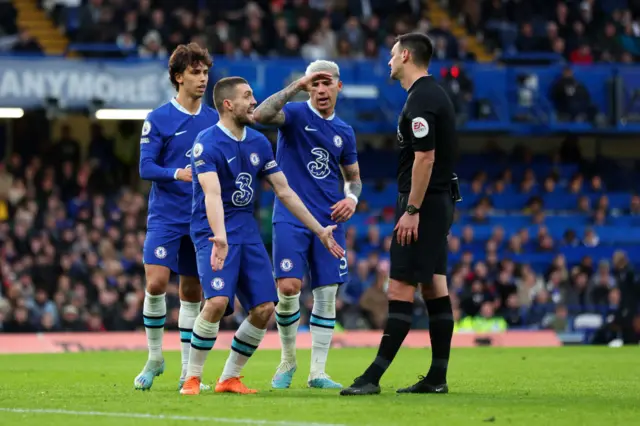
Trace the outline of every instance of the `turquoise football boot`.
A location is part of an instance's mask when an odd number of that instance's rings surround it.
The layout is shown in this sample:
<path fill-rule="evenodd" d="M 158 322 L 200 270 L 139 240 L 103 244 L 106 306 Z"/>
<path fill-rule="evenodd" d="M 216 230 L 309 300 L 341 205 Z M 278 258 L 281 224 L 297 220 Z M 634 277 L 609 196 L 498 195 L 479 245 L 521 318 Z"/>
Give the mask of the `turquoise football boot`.
<path fill-rule="evenodd" d="M 293 376 L 297 369 L 296 363 L 282 362 L 279 366 L 272 380 L 272 388 L 277 389 L 285 389 L 289 388 L 292 382 Z"/>
<path fill-rule="evenodd" d="M 163 374 L 165 369 L 165 363 L 164 359 L 161 361 L 147 361 L 147 362 L 142 372 L 135 378 L 134 383 L 134 388 L 137 390 L 150 390 L 153 384 L 154 379 L 159 376 Z"/>
<path fill-rule="evenodd" d="M 344 387 L 339 383 L 338 383 L 333 380 L 327 375 L 324 373 L 312 379 L 309 377 L 308 384 L 308 388 L 329 389 L 341 389 Z"/>

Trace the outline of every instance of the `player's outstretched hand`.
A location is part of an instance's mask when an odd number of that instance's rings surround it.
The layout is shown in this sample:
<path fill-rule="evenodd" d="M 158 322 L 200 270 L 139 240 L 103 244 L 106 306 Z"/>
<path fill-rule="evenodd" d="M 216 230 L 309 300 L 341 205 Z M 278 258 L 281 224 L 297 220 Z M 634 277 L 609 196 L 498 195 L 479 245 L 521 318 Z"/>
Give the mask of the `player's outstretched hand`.
<path fill-rule="evenodd" d="M 332 80 L 333 76 L 330 72 L 316 72 L 306 75 L 297 80 L 297 87 L 302 90 L 309 92 L 311 89 L 313 82 L 320 80 Z"/>
<path fill-rule="evenodd" d="M 352 217 L 355 212 L 356 208 L 356 201 L 348 197 L 335 204 L 331 207 L 332 210 L 331 219 L 338 223 L 349 221 L 348 220 Z"/>
<path fill-rule="evenodd" d="M 177 179 L 178 180 L 186 182 L 192 182 L 192 172 L 191 168 L 187 168 L 185 169 L 178 169 L 177 176 L 176 175 Z"/>
<path fill-rule="evenodd" d="M 339 259 L 344 257 L 345 253 L 344 249 L 336 242 L 333 236 L 333 232 L 337 226 L 335 225 L 331 225 L 324 228 L 318 235 L 322 243 L 333 256 Z"/>
<path fill-rule="evenodd" d="M 208 239 L 213 243 L 212 253 L 210 261 L 211 265 L 213 271 L 218 271 L 223 269 L 224 263 L 228 253 L 228 245 L 227 240 L 219 237 L 212 237 Z"/>

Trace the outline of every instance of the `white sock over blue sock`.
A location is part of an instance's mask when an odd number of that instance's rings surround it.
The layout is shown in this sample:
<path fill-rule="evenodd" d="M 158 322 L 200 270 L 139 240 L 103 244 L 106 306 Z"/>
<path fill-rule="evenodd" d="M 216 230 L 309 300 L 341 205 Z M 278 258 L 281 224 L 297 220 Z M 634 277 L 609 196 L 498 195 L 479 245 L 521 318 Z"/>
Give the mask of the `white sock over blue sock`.
<path fill-rule="evenodd" d="M 275 311 L 275 316 L 281 342 L 282 351 L 281 352 L 281 358 L 282 362 L 296 363 L 296 340 L 298 328 L 300 320 L 300 302 L 299 304 L 300 293 L 291 296 L 287 296 L 278 291 L 279 302 L 276 306 Z"/>
<path fill-rule="evenodd" d="M 143 304 L 143 317 L 149 352 L 148 359 L 151 361 L 160 361 L 163 359 L 162 348 L 164 329 L 166 318 L 166 306 L 165 293 L 158 295 L 152 295 L 145 291 L 145 296 Z"/>
<path fill-rule="evenodd" d="M 235 334 L 231 346 L 230 354 L 227 360 L 222 374 L 220 378 L 220 382 L 224 381 L 231 378 L 239 377 L 242 370 L 248 360 L 258 348 L 266 333 L 266 329 L 259 329 L 252 325 L 247 318 L 243 322 Z"/>
<path fill-rule="evenodd" d="M 310 327 L 312 338 L 311 367 L 310 372 L 310 378 L 312 379 L 324 374 L 329 350 L 334 330 L 336 319 L 336 297 L 338 285 L 331 285 L 317 288 L 313 290 L 314 302 L 310 319 Z"/>
<path fill-rule="evenodd" d="M 204 320 L 199 314 L 194 323 L 191 341 L 191 346 L 189 356 L 189 364 L 188 362 L 186 377 L 202 377 L 203 366 L 210 351 L 213 347 L 219 330 L 219 322 L 213 323 Z"/>
<path fill-rule="evenodd" d="M 180 333 L 181 345 L 181 354 L 182 368 L 181 379 L 186 379 L 186 372 L 189 359 L 191 344 L 192 333 L 195 321 L 200 312 L 201 302 L 190 302 L 181 300 L 179 312 L 178 325 Z"/>

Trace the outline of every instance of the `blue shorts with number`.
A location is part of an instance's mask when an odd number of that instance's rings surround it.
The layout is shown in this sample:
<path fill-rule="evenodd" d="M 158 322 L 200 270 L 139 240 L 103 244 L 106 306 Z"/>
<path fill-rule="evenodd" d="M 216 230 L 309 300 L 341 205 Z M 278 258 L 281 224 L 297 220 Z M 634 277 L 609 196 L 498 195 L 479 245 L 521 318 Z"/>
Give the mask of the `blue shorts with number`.
<path fill-rule="evenodd" d="M 283 222 L 273 224 L 273 265 L 276 279 L 285 278 L 295 278 L 302 279 L 306 272 L 309 272 L 312 289 L 333 284 L 342 284 L 348 280 L 348 268 L 346 256 L 341 259 L 335 258 L 324 246 L 318 237 L 312 233 L 309 229 Z M 344 248 L 346 244 L 346 236 L 343 227 L 337 227 L 333 234 L 336 242 Z"/>
<path fill-rule="evenodd" d="M 198 273 L 196 261 L 196 257 L 194 245 L 189 235 L 169 230 L 148 230 L 145 239 L 143 251 L 143 264 L 163 266 L 180 275 L 197 277 Z"/>
<path fill-rule="evenodd" d="M 212 242 L 197 246 L 197 260 L 199 276 L 206 300 L 217 296 L 227 297 L 229 302 L 224 316 L 231 315 L 234 311 L 235 296 L 237 296 L 243 308 L 248 312 L 255 307 L 268 302 L 278 303 L 278 298 L 269 257 L 263 244 L 229 244 L 228 254 L 222 270 L 214 272 L 211 267 L 210 259 L 213 246 Z"/>

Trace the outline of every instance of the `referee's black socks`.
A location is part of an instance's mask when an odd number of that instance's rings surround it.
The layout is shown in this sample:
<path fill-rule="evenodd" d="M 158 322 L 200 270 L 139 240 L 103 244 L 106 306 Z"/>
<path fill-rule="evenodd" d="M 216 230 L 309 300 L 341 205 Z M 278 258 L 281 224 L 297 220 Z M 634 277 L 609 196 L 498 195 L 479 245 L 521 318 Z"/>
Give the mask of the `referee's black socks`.
<path fill-rule="evenodd" d="M 382 376 L 392 362 L 411 328 L 413 308 L 413 302 L 393 301 L 389 301 L 389 311 L 386 325 L 377 355 L 374 361 L 365 372 L 362 377 L 372 383 L 377 385 Z"/>
<path fill-rule="evenodd" d="M 449 295 L 439 298 L 428 300 L 426 302 L 429 318 L 429 330 L 432 349 L 432 363 L 426 378 L 426 382 L 433 385 L 445 384 L 454 325 L 452 307 Z"/>

